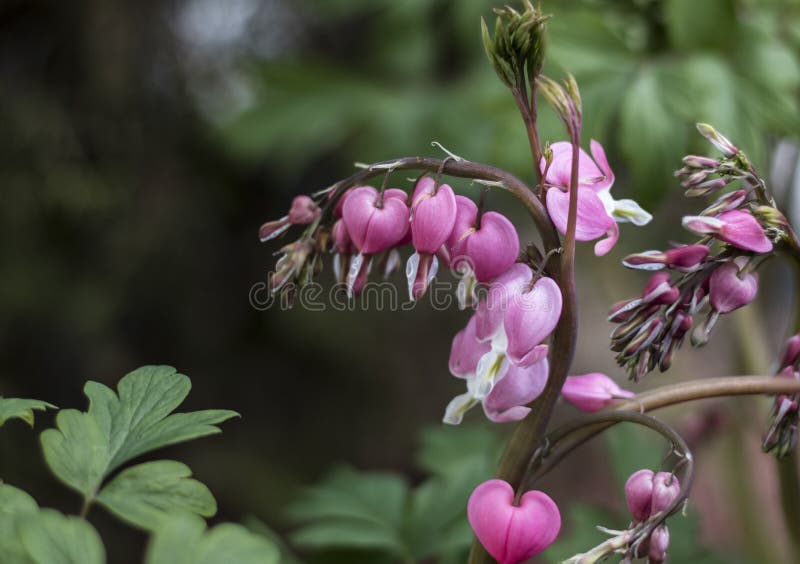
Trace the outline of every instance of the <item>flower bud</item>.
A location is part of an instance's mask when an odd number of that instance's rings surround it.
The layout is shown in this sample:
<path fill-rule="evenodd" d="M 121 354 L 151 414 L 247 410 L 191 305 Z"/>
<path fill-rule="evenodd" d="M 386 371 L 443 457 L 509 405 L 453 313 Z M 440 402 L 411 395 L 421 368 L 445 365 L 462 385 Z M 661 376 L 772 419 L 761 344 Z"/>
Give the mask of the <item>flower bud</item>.
<path fill-rule="evenodd" d="M 715 215 L 736 209 L 747 199 L 747 192 L 744 190 L 737 190 L 722 196 L 704 210 L 702 211 L 700 215 Z"/>
<path fill-rule="evenodd" d="M 709 157 L 703 156 L 692 155 L 688 155 L 683 158 L 683 163 L 689 167 L 696 168 L 716 168 L 721 165 L 720 161 Z"/>
<path fill-rule="evenodd" d="M 730 262 L 717 268 L 710 276 L 709 289 L 709 301 L 714 310 L 724 314 L 729 313 L 750 303 L 755 299 L 758 288 L 758 273 L 740 272 L 739 267 L 736 263 Z"/>
<path fill-rule="evenodd" d="M 294 225 L 301 225 L 310 224 L 320 216 L 321 210 L 315 201 L 307 195 L 299 195 L 294 198 L 288 214 L 289 221 Z"/>
<path fill-rule="evenodd" d="M 670 538 L 668 529 L 666 525 L 661 525 L 656 528 L 650 536 L 649 541 L 648 564 L 661 564 L 666 561 L 667 552 Z"/>
<path fill-rule="evenodd" d="M 626 504 L 635 521 L 645 521 L 650 515 L 650 511 L 652 499 L 654 471 L 647 469 L 642 469 L 632 474 L 626 482 L 625 487 Z"/>
<path fill-rule="evenodd" d="M 348 195 L 342 210 L 344 223 L 355 247 L 363 254 L 369 255 L 378 253 L 394 246 L 404 237 L 408 228 L 409 211 L 405 201 L 406 197 L 405 192 L 398 190 L 387 190 L 385 194 L 380 194 L 372 186 L 364 186 L 353 189 Z"/>
<path fill-rule="evenodd" d="M 685 197 L 701 197 L 711 194 L 720 190 L 729 184 L 733 179 L 729 177 L 720 177 L 706 180 L 695 185 L 689 186 L 685 192 Z"/>
<path fill-rule="evenodd" d="M 590 373 L 583 375 L 567 377 L 561 391 L 563 398 L 584 412 L 595 412 L 621 399 L 634 397 L 634 393 L 621 388 L 610 378 L 606 375 L 601 373 Z"/>
<path fill-rule="evenodd" d="M 786 346 L 781 365 L 782 367 L 793 366 L 797 366 L 800 361 L 800 332 L 787 340 Z"/>
<path fill-rule="evenodd" d="M 653 486 L 650 510 L 651 516 L 667 510 L 680 493 L 680 483 L 675 475 L 667 472 L 657 472 L 653 478 Z"/>
<path fill-rule="evenodd" d="M 740 150 L 725 137 L 718 132 L 710 125 L 703 123 L 698 123 L 697 126 L 698 131 L 721 152 L 722 152 L 724 156 L 730 158 L 735 156 Z"/>

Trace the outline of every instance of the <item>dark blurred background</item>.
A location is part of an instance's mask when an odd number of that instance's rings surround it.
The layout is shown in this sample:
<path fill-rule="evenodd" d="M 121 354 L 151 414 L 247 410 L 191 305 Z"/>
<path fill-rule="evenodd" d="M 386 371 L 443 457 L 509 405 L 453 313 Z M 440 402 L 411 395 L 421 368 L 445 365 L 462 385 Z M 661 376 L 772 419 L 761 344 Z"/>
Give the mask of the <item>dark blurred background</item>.
<path fill-rule="evenodd" d="M 467 158 L 501 166 L 528 180 L 534 178 L 523 129 L 514 104 L 481 52 L 479 17 L 491 18 L 492 0 L 263 0 L 82 1 L 4 0 L 0 12 L 0 394 L 43 399 L 64 407 L 86 407 L 80 388 L 88 378 L 111 384 L 140 364 L 169 363 L 192 378 L 194 389 L 183 409 L 235 408 L 244 418 L 225 424 L 223 434 L 165 453 L 188 463 L 217 496 L 221 518 L 236 520 L 251 514 L 284 533 L 283 507 L 335 463 L 401 472 L 413 481 L 421 478 L 412 461 L 422 427 L 437 425 L 449 398 L 462 390 L 447 373 L 450 338 L 466 321 L 465 313 L 420 307 L 410 312 L 256 311 L 248 301 L 250 286 L 265 279 L 279 244 L 259 244 L 256 233 L 261 222 L 283 215 L 293 195 L 317 190 L 352 172 L 352 164 L 409 155 L 440 155 L 432 140 Z M 624 254 L 690 238 L 679 230 L 680 215 L 700 208 L 684 199 L 671 174 L 685 152 L 709 152 L 693 129 L 694 121 L 709 121 L 751 155 L 789 207 L 797 162 L 800 7 L 794 0 L 563 0 L 542 5 L 551 14 L 548 75 L 574 72 L 582 88 L 586 120 L 584 134 L 604 143 L 617 176 L 616 197 L 634 197 L 657 217 L 646 229 L 623 226 L 619 247 L 599 260 L 587 244 L 580 250 L 581 338 L 574 373 L 600 370 L 623 380 L 607 347 L 609 303 L 638 293 L 645 278 L 618 265 Z M 735 550 L 744 562 L 789 561 L 778 514 L 771 461 L 756 451 L 768 403 L 738 400 L 668 413 L 680 425 L 722 420 L 730 443 L 710 442 L 697 495 L 704 543 Z M 794 281 L 791 271 L 775 262 L 764 275 L 758 308 L 730 317 L 705 351 L 682 351 L 670 375 L 652 375 L 645 387 L 684 378 L 766 372 L 790 325 L 785 317 Z M 8 424 L 0 434 L 0 478 L 30 491 L 42 504 L 76 511 L 80 500 L 54 483 L 43 466 L 34 435 L 20 424 Z M 621 504 L 602 462 L 591 476 L 582 471 L 590 457 L 605 461 L 601 444 L 584 450 L 550 486 L 564 501 Z M 144 539 L 97 510 L 91 518 L 104 535 L 111 562 L 137 562 Z M 491 195 L 489 203 L 515 219 L 524 243 L 536 236 L 505 194 Z M 564 138 L 553 115 L 542 112 L 543 139 L 554 141 Z M 51 424 L 51 416 L 42 416 L 36 428 Z"/>

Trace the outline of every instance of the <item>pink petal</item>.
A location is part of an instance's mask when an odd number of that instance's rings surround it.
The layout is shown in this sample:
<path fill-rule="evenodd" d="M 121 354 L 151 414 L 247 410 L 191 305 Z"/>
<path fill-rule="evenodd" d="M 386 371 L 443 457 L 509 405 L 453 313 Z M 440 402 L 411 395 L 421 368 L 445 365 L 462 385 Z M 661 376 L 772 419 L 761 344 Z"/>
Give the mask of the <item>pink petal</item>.
<path fill-rule="evenodd" d="M 513 225 L 506 217 L 499 213 L 490 211 L 482 215 L 480 228 L 466 238 L 466 253 L 472 264 L 476 279 L 480 282 L 488 282 L 508 270 L 516 261 L 520 252 L 519 238 Z"/>
<path fill-rule="evenodd" d="M 621 388 L 609 377 L 601 373 L 591 373 L 583 375 L 567 377 L 561 392 L 563 398 L 581 410 L 587 412 L 595 412 L 613 403 L 619 399 L 633 397 L 634 393 Z"/>
<path fill-rule="evenodd" d="M 750 213 L 739 210 L 731 210 L 720 215 L 716 218 L 724 224 L 719 235 L 720 239 L 742 249 L 752 251 L 758 253 L 767 253 L 772 251 L 773 247 L 772 243 L 766 236 L 763 229 L 759 223 Z"/>
<path fill-rule="evenodd" d="M 451 233 L 446 242 L 446 247 L 450 254 L 451 260 L 457 261 L 460 258 L 465 257 L 465 253 L 464 248 L 467 237 L 476 229 L 478 210 L 477 205 L 470 199 L 460 195 L 456 195 L 456 219 Z"/>
<path fill-rule="evenodd" d="M 572 146 L 570 142 L 555 142 L 550 146 L 553 156 L 545 181 L 549 185 L 568 189 L 570 185 L 572 160 Z M 595 190 L 600 190 L 599 186 L 610 186 L 604 178 L 604 174 L 584 150 L 580 149 L 579 153 L 578 176 L 578 186 L 591 188 Z M 543 158 L 541 166 L 544 171 L 545 162 Z"/>
<path fill-rule="evenodd" d="M 354 245 L 364 254 L 375 254 L 396 245 L 405 235 L 408 228 L 409 211 L 403 199 L 396 196 L 384 197 L 380 207 L 376 207 L 379 201 L 379 193 L 372 186 L 362 186 L 349 192 L 342 211 L 343 219 Z"/>
<path fill-rule="evenodd" d="M 530 361 L 530 355 L 535 347 L 550 334 L 557 324 L 560 317 L 562 305 L 562 297 L 558 285 L 550 278 L 542 277 L 534 285 L 532 289 L 516 295 L 510 300 L 504 316 L 503 325 L 508 340 L 507 353 L 510 360 L 517 364 L 524 364 Z"/>
<path fill-rule="evenodd" d="M 605 177 L 605 179 L 596 183 L 590 187 L 597 191 L 602 191 L 611 188 L 615 180 L 614 174 L 608 162 L 604 149 L 600 143 L 595 140 L 591 140 L 590 149 L 593 157 L 599 169 Z"/>
<path fill-rule="evenodd" d="M 598 238 L 611 231 L 616 226 L 616 222 L 607 212 L 601 200 L 592 190 L 584 188 L 578 188 L 578 203 L 576 229 L 576 241 L 590 241 Z M 555 226 L 562 234 L 566 233 L 569 208 L 569 193 L 554 188 L 547 190 L 546 201 L 548 212 Z"/>
<path fill-rule="evenodd" d="M 483 355 L 491 350 L 491 346 L 487 343 L 482 343 L 477 340 L 476 333 L 476 318 L 473 314 L 466 327 L 457 333 L 452 342 L 449 364 L 450 371 L 454 376 L 464 378 L 474 375 L 479 361 Z"/>
<path fill-rule="evenodd" d="M 545 387 L 548 377 L 549 366 L 546 357 L 533 364 L 526 367 L 518 367 L 506 359 L 501 367 L 497 382 L 484 401 L 484 409 L 488 418 L 495 422 L 503 422 L 516 421 L 525 417 L 530 410 L 526 405 L 538 397 Z"/>
<path fill-rule="evenodd" d="M 481 341 L 487 341 L 493 338 L 503 326 L 503 318 L 510 304 L 514 300 L 514 296 L 520 292 L 530 284 L 532 277 L 532 272 L 529 267 L 521 263 L 516 263 L 492 283 L 485 299 L 479 303 L 476 313 L 476 336 Z"/>
<path fill-rule="evenodd" d="M 712 307 L 717 311 L 724 314 L 728 313 L 747 305 L 755 299 L 758 289 L 758 273 L 739 273 L 739 267 L 734 263 L 726 263 L 719 267 L 711 274 L 709 284 L 709 300 Z"/>

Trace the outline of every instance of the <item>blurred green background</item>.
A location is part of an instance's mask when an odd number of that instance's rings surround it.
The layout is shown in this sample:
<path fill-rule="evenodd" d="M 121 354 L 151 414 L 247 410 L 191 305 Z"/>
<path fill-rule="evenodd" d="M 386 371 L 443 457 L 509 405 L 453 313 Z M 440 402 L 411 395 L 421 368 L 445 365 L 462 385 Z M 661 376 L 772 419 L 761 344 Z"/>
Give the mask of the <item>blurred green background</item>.
<path fill-rule="evenodd" d="M 156 362 L 174 365 L 195 382 L 186 409 L 217 407 L 238 410 L 244 418 L 226 425 L 224 435 L 168 452 L 188 464 L 218 497 L 221 518 L 238 520 L 250 515 L 283 534 L 298 530 L 285 508 L 335 465 L 394 472 L 412 485 L 449 467 L 418 461 L 421 431 L 438 425 L 445 405 L 463 386 L 447 374 L 447 358 L 451 336 L 467 321 L 465 313 L 419 307 L 410 312 L 257 311 L 248 304 L 250 286 L 265 279 L 279 244 L 260 245 L 255 232 L 263 221 L 283 215 L 293 195 L 321 189 L 352 171 L 352 164 L 409 155 L 438 155 L 433 139 L 468 159 L 492 163 L 529 180 L 533 177 L 524 131 L 512 99 L 480 51 L 479 17 L 491 18 L 491 0 L 173 0 L 49 2 L 45 0 L 5 0 L 0 8 L 0 394 L 9 397 L 36 397 L 67 408 L 86 405 L 80 389 L 87 378 L 112 383 L 137 366 Z M 616 197 L 634 197 L 657 216 L 648 228 L 623 227 L 620 245 L 604 259 L 593 258 L 590 244 L 580 250 L 581 334 L 574 373 L 600 370 L 623 379 L 607 347 L 606 309 L 611 302 L 637 294 L 645 278 L 618 265 L 626 253 L 689 238 L 679 230 L 680 216 L 700 207 L 682 199 L 672 174 L 686 152 L 709 152 L 692 126 L 699 119 L 713 124 L 748 152 L 789 207 L 800 120 L 800 3 L 794 0 L 562 0 L 542 3 L 550 21 L 548 74 L 575 73 L 584 98 L 584 136 L 604 143 L 617 176 Z M 672 536 L 689 539 L 684 560 L 792 563 L 789 535 L 780 522 L 773 462 L 757 450 L 768 407 L 765 399 L 694 405 L 666 415 L 695 440 L 701 460 L 690 534 Z M 682 351 L 670 374 L 650 376 L 644 387 L 684 378 L 766 372 L 790 326 L 785 314 L 795 284 L 791 271 L 775 261 L 764 274 L 758 307 L 726 319 L 705 351 Z M 571 528 L 590 534 L 595 524 L 625 527 L 620 481 L 626 472 L 661 460 L 636 433 L 621 432 L 570 457 L 561 473 L 543 483 L 565 512 L 565 542 L 578 551 L 599 537 L 569 537 Z M 53 483 L 42 466 L 35 437 L 20 424 L 9 424 L 0 431 L 0 478 L 29 491 L 43 503 L 77 512 L 79 501 Z M 476 431 L 438 430 L 438 446 L 451 440 L 465 452 L 487 452 L 465 481 L 487 478 L 507 427 L 487 435 L 476 412 L 467 419 Z M 97 511 L 91 518 L 104 536 L 112 562 L 136 562 L 144 539 Z M 396 561 L 378 546 L 365 553 L 307 539 L 300 553 L 318 562 Z M 516 220 L 523 243 L 536 236 L 505 194 L 488 200 Z M 542 111 L 542 138 L 554 142 L 564 137 L 553 115 Z M 469 484 L 449 501 L 459 515 Z M 315 514 L 303 509 L 292 512 L 301 520 Z"/>

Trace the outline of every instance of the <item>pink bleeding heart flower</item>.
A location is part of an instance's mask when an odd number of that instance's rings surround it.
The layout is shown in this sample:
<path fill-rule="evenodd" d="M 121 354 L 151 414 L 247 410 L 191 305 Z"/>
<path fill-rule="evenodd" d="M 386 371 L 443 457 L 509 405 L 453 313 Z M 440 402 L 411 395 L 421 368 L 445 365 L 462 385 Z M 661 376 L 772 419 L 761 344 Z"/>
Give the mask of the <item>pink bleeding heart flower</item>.
<path fill-rule="evenodd" d="M 504 316 L 515 296 L 531 284 L 533 273 L 529 267 L 521 263 L 516 263 L 494 281 L 490 286 L 485 300 L 479 303 L 476 312 L 476 337 L 482 341 L 490 341 L 498 337 L 505 339 L 505 335 L 500 335 L 503 325 Z"/>
<path fill-rule="evenodd" d="M 408 228 L 409 210 L 406 204 L 407 195 L 403 190 L 389 189 L 382 195 L 372 186 L 363 186 L 354 189 L 348 194 L 342 210 L 344 222 L 355 246 L 363 254 L 372 255 L 393 247 L 404 237 Z"/>
<path fill-rule="evenodd" d="M 412 242 L 417 252 L 408 260 L 406 271 L 410 297 L 415 300 L 423 296 L 436 273 L 438 265 L 435 255 L 442 247 L 452 232 L 455 223 L 457 209 L 455 195 L 450 185 L 444 184 L 437 187 L 432 177 L 424 176 L 417 183 L 412 197 L 411 214 L 411 226 Z"/>
<path fill-rule="evenodd" d="M 567 377 L 561 391 L 562 396 L 565 400 L 574 405 L 579 409 L 586 412 L 595 412 L 621 399 L 634 397 L 635 393 L 623 389 L 604 373 L 590 373 L 589 374 Z"/>
<path fill-rule="evenodd" d="M 541 491 L 528 491 L 521 497 L 519 505 L 514 505 L 514 490 L 506 481 L 492 479 L 479 485 L 469 497 L 467 512 L 468 520 L 478 539 L 490 555 L 501 564 L 516 564 L 524 561 L 541 552 L 551 545 L 557 537 L 561 526 L 561 517 L 557 506 L 551 498 Z"/>
<path fill-rule="evenodd" d="M 656 473 L 648 469 L 643 469 L 631 474 L 625 485 L 626 502 L 629 510 L 636 521 L 640 522 L 667 509 L 680 493 L 680 483 L 675 475 L 665 472 Z"/>
<path fill-rule="evenodd" d="M 457 215 L 453 230 L 447 241 L 447 247 L 454 267 L 458 269 L 461 261 L 465 262 L 478 282 L 489 282 L 510 268 L 517 260 L 520 248 L 518 235 L 512 223 L 502 214 L 492 211 L 482 214 L 478 228 L 478 208 L 472 201 L 462 196 L 456 196 L 457 206 Z"/>
<path fill-rule="evenodd" d="M 749 212 L 742 210 L 730 210 L 715 217 L 703 216 L 685 216 L 682 221 L 683 226 L 691 231 L 702 235 L 709 234 L 740 249 L 747 250 L 757 253 L 767 253 L 772 251 L 773 247 L 772 243 L 767 237 L 762 227 L 756 218 Z"/>
<path fill-rule="evenodd" d="M 504 315 L 503 324 L 507 340 L 507 353 L 510 360 L 516 364 L 526 366 L 539 360 L 546 351 L 540 343 L 555 329 L 561 314 L 562 298 L 559 287 L 551 278 L 541 277 L 529 288 L 523 288 L 510 302 Z"/>
<path fill-rule="evenodd" d="M 600 256 L 609 252 L 617 242 L 619 235 L 618 222 L 630 222 L 642 226 L 653 218 L 634 201 L 629 199 L 615 200 L 611 195 L 610 190 L 614 182 L 614 175 L 608 163 L 603 147 L 597 141 L 591 140 L 592 158 L 581 148 L 578 159 L 577 206 L 576 241 L 592 241 L 605 235 L 608 237 L 595 245 L 595 254 Z M 546 202 L 548 212 L 556 228 L 562 233 L 566 232 L 569 208 L 569 189 L 571 176 L 572 144 L 565 142 L 558 142 L 551 145 L 552 161 L 546 171 L 545 182 L 553 187 L 547 191 Z M 546 160 L 542 159 L 541 167 L 544 172 L 547 165 Z"/>
<path fill-rule="evenodd" d="M 665 267 L 675 269 L 684 272 L 692 272 L 697 270 L 710 253 L 710 247 L 700 244 L 682 246 L 664 251 L 652 250 L 630 255 L 623 260 L 623 264 L 630 268 L 645 270 L 658 270 Z"/>
<path fill-rule="evenodd" d="M 484 343 L 477 340 L 476 333 L 476 317 L 472 315 L 466 327 L 457 333 L 452 342 L 449 364 L 450 373 L 459 378 L 466 378 L 474 376 L 479 362 L 482 356 L 490 351 L 491 347 L 488 343 Z"/>
<path fill-rule="evenodd" d="M 736 262 L 729 262 L 719 267 L 711 274 L 709 284 L 709 300 L 712 307 L 715 311 L 725 314 L 747 305 L 755 299 L 758 289 L 758 273 L 742 272 Z"/>

